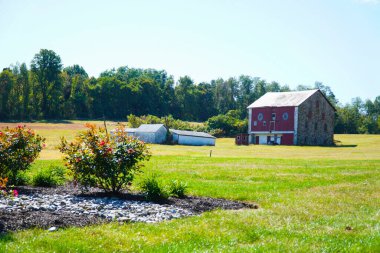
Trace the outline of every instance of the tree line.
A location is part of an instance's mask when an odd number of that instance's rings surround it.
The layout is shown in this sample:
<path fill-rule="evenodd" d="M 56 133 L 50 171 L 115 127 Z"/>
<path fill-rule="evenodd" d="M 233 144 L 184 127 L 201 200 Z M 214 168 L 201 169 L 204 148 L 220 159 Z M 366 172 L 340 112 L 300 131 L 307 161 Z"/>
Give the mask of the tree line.
<path fill-rule="evenodd" d="M 0 120 L 83 119 L 98 119 L 103 118 L 117 120 L 125 120 L 127 115 L 132 114 L 139 116 L 151 114 L 160 117 L 171 115 L 177 119 L 202 122 L 218 115 L 226 115 L 229 111 L 234 110 L 234 116 L 244 120 L 247 116 L 246 107 L 267 92 L 291 91 L 289 86 L 246 75 L 225 79 L 221 78 L 196 84 L 189 76 L 180 77 L 177 81 L 164 70 L 130 68 L 125 66 L 102 72 L 98 78 L 90 77 L 82 66 L 77 65 L 69 66 L 64 68 L 60 56 L 51 50 L 41 49 L 33 58 L 28 68 L 25 63 L 13 65 L 4 69 L 0 74 Z M 319 88 L 334 105 L 337 109 L 336 122 L 336 133 L 379 133 L 380 95 L 373 101 L 369 100 L 363 101 L 359 98 L 354 99 L 351 104 L 341 105 L 329 86 L 316 82 L 313 87 L 300 85 L 295 89 L 300 90 Z"/>

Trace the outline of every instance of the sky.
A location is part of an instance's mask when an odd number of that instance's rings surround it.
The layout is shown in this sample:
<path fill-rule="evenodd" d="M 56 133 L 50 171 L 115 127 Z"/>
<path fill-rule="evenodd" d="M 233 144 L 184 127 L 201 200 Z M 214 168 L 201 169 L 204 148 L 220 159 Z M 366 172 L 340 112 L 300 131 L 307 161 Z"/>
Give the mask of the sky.
<path fill-rule="evenodd" d="M 79 64 L 92 76 L 97 77 L 102 71 L 123 66 L 142 68 L 164 69 L 177 80 L 181 76 L 188 75 L 197 83 L 219 78 L 237 77 L 243 74 L 262 78 L 269 82 L 274 81 L 294 88 L 298 85 L 313 85 L 316 80 L 330 86 L 341 103 L 350 102 L 353 97 L 373 100 L 376 96 L 380 96 L 380 0 L 276 0 L 191 0 L 153 0 L 95 1 L 75 0 L 55 1 L 51 0 L 15 1 L 0 0 L 0 69 L 5 68 L 12 64 L 25 62 L 29 66 L 33 57 L 41 49 L 49 49 L 55 51 L 61 58 L 64 66 Z"/>

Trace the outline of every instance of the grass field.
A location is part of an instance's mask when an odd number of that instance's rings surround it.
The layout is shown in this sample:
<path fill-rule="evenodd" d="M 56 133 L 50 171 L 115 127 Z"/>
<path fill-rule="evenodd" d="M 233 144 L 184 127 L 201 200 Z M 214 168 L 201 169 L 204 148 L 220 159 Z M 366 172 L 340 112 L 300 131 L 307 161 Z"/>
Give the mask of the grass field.
<path fill-rule="evenodd" d="M 0 237 L 0 252 L 174 252 L 266 252 L 270 251 L 281 252 L 380 252 L 380 136 L 370 135 L 338 135 L 334 137 L 341 141 L 341 147 L 234 146 L 232 139 L 218 139 L 216 147 L 196 147 L 151 145 L 153 156 L 145 169 L 146 174 L 150 172 L 158 173 L 163 180 L 179 179 L 187 182 L 189 186 L 189 193 L 194 195 L 218 197 L 258 203 L 260 208 L 256 210 L 223 211 L 217 210 L 197 216 L 153 224 L 136 223 L 121 225 L 113 223 L 82 228 L 68 228 L 52 233 L 39 229 L 33 229 L 7 234 Z M 77 121 L 77 127 L 68 128 L 46 127 L 36 131 L 47 137 L 47 148 L 33 166 L 30 173 L 53 164 L 63 164 L 55 147 L 61 134 L 71 139 L 82 126 Z M 208 156 L 212 149 L 212 158 Z"/>

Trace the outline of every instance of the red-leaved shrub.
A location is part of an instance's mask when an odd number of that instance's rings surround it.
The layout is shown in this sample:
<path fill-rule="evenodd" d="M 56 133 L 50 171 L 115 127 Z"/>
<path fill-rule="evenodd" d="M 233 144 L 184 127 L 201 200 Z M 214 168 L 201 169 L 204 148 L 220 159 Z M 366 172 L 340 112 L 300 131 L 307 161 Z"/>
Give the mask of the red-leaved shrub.
<path fill-rule="evenodd" d="M 110 136 L 105 129 L 91 124 L 86 124 L 87 130 L 79 133 L 73 142 L 68 143 L 66 139 L 62 137 L 59 149 L 65 156 L 66 165 L 71 172 L 75 180 L 87 189 L 89 187 L 98 187 L 107 192 L 111 192 L 116 193 L 127 188 L 134 178 L 135 173 L 139 172 L 142 166 L 142 161 L 149 159 L 150 154 L 144 142 L 127 135 L 122 124 L 117 129 L 114 135 Z"/>
<path fill-rule="evenodd" d="M 7 128 L 0 130 L 0 178 L 8 178 L 10 183 L 15 183 L 15 180 L 19 171 L 23 171 L 29 168 L 32 162 L 37 158 L 39 154 L 42 149 L 43 143 L 45 139 L 38 135 L 34 133 L 34 131 L 27 127 L 20 125 L 14 128 Z"/>

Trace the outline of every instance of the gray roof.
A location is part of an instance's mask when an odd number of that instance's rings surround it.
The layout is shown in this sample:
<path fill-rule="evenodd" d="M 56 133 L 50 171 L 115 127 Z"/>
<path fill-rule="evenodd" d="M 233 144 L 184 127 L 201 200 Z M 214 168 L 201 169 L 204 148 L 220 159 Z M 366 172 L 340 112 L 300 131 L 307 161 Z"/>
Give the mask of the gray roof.
<path fill-rule="evenodd" d="M 189 136 L 201 137 L 206 138 L 211 138 L 215 139 L 215 137 L 209 134 L 204 132 L 188 131 L 180 130 L 170 129 L 170 132 L 173 133 L 180 135 Z"/>
<path fill-rule="evenodd" d="M 128 133 L 134 133 L 136 130 L 136 128 L 124 128 L 124 131 Z M 115 130 L 111 130 L 110 133 L 114 134 L 117 130 L 118 132 L 118 129 L 113 129 Z"/>
<path fill-rule="evenodd" d="M 127 128 L 123 129 L 128 133 L 131 133 L 136 132 L 137 129 L 135 128 Z"/>
<path fill-rule="evenodd" d="M 318 89 L 313 89 L 315 90 L 298 91 L 290 92 L 269 92 L 264 95 L 257 100 L 255 102 L 248 106 L 248 108 L 271 107 L 277 107 L 294 106 L 298 106 L 315 93 L 319 91 Z"/>
<path fill-rule="evenodd" d="M 140 127 L 136 129 L 135 132 L 157 132 L 160 128 L 164 126 L 163 124 L 143 124 L 139 126 Z"/>

